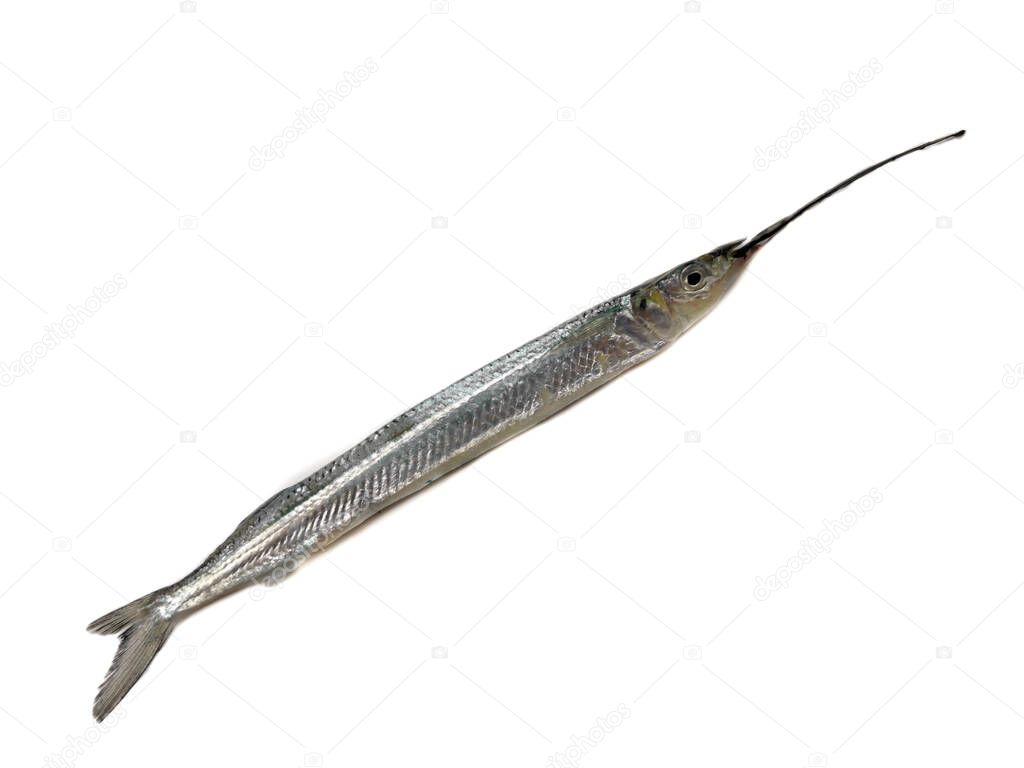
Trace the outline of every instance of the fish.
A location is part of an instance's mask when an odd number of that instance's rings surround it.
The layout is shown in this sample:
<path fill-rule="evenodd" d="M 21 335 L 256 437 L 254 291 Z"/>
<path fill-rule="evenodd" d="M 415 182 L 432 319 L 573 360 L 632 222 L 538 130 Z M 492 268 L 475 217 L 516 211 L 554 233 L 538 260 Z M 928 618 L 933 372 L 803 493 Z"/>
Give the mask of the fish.
<path fill-rule="evenodd" d="M 179 581 L 145 595 L 96 619 L 86 627 L 91 633 L 119 635 L 118 649 L 94 700 L 93 715 L 99 722 L 109 715 L 141 677 L 180 620 L 200 608 L 248 585 L 276 585 L 304 562 L 377 513 L 540 422 L 664 350 L 709 313 L 722 300 L 759 251 L 794 220 L 855 181 L 907 155 L 965 135 L 964 130 L 907 149 L 855 173 L 751 237 L 728 242 L 590 308 L 415 405 L 306 478 L 276 493 L 240 522 L 230 535 L 195 569 Z"/>

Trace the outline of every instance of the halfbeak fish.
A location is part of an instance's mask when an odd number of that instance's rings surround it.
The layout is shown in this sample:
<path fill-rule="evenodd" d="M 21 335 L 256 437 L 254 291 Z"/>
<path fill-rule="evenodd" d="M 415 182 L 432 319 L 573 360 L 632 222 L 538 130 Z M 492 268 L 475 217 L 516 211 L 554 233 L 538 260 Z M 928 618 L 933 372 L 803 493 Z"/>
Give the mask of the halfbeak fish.
<path fill-rule="evenodd" d="M 541 421 L 666 348 L 714 308 L 749 264 L 751 257 L 795 219 L 856 180 L 903 156 L 964 135 L 963 130 L 901 152 L 856 173 L 751 238 L 729 242 L 589 309 L 460 380 L 402 414 L 305 479 L 277 493 L 249 515 L 203 563 L 178 582 L 145 595 L 91 622 L 89 632 L 120 635 L 120 644 L 94 702 L 93 715 L 101 722 L 119 703 L 145 671 L 176 625 L 187 614 L 249 584 L 276 584 L 317 551 L 330 544 L 378 512 Z"/>

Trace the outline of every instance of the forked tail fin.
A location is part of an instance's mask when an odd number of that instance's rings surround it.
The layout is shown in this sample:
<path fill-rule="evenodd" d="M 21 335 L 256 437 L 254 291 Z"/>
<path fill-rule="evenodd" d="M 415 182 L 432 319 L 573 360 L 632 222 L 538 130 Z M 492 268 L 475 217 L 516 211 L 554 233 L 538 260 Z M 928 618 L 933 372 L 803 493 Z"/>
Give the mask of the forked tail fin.
<path fill-rule="evenodd" d="M 139 679 L 166 641 L 174 625 L 174 616 L 164 614 L 159 601 L 163 591 L 157 591 L 129 603 L 97 619 L 87 626 L 88 631 L 100 634 L 120 634 L 120 643 L 106 677 L 101 684 L 94 703 L 93 716 L 100 722 L 112 711 Z"/>
<path fill-rule="evenodd" d="M 795 211 L 766 228 L 756 235 L 744 241 L 730 252 L 734 257 L 740 258 L 752 255 L 793 221 L 815 206 L 861 178 L 907 155 L 953 139 L 957 139 L 965 135 L 965 129 L 958 132 L 929 141 L 901 152 L 874 164 L 860 171 L 832 187 Z"/>

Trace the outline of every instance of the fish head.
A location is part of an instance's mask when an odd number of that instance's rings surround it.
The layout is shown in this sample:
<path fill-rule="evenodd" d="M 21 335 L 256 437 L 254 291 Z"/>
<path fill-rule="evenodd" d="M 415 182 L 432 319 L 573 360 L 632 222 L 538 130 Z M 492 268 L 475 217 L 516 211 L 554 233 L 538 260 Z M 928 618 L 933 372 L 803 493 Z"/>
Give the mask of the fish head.
<path fill-rule="evenodd" d="M 663 341 L 673 341 L 707 314 L 724 296 L 744 271 L 753 251 L 742 246 L 743 240 L 728 243 L 671 269 L 655 278 L 636 287 L 630 294 L 631 313 L 641 324 Z"/>

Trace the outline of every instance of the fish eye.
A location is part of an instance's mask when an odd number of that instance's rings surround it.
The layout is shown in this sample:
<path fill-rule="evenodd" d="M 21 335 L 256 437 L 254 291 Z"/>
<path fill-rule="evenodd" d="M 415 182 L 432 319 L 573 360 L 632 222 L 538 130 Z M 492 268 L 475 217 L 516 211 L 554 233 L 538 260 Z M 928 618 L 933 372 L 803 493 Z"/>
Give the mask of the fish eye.
<path fill-rule="evenodd" d="M 706 271 L 701 265 L 694 263 L 683 268 L 679 275 L 679 281 L 683 288 L 687 290 L 695 290 L 701 288 L 704 284 L 707 278 Z"/>

